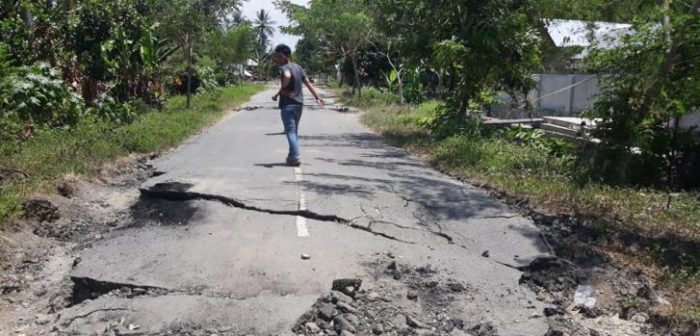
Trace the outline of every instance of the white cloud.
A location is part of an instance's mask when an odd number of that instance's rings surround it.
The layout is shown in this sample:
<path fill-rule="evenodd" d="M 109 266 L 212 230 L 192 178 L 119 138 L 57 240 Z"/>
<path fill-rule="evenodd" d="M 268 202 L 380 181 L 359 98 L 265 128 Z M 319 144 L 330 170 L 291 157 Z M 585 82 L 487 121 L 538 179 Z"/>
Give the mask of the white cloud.
<path fill-rule="evenodd" d="M 253 21 L 257 13 L 260 9 L 264 9 L 269 12 L 272 20 L 275 24 L 277 31 L 272 39 L 273 46 L 280 43 L 284 43 L 294 48 L 300 37 L 284 34 L 279 31 L 280 27 L 288 25 L 288 20 L 285 14 L 275 8 L 272 0 L 249 0 L 243 3 L 242 10 L 244 16 Z M 308 5 L 308 0 L 293 0 L 294 3 L 304 5 Z"/>

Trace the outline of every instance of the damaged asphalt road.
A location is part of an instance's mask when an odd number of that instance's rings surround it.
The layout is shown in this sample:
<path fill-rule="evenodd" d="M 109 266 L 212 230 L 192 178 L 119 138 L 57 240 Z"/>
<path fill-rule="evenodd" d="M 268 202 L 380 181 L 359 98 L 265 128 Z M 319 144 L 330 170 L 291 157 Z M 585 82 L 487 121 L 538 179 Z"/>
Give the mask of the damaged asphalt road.
<path fill-rule="evenodd" d="M 302 166 L 294 169 L 283 165 L 288 150 L 277 111 L 270 100 L 272 90 L 254 97 L 249 105 L 261 108 L 240 110 L 171 153 L 151 162 L 159 173 L 141 186 L 141 199 L 132 206 L 129 221 L 83 252 L 71 275 L 74 282 L 73 305 L 61 312 L 54 329 L 64 334 L 91 334 L 109 331 L 118 334 L 178 334 L 277 335 L 313 334 L 298 322 L 318 306 L 337 278 L 361 279 L 364 297 L 373 292 L 408 321 L 403 333 L 418 334 L 436 321 L 449 321 L 451 328 L 435 327 L 434 333 L 462 335 L 479 326 L 488 326 L 501 335 L 544 335 L 549 329 L 542 312 L 546 306 L 526 287 L 519 285 L 520 269 L 550 252 L 535 225 L 484 192 L 443 175 L 398 149 L 385 145 L 380 138 L 360 126 L 355 115 L 307 106 L 301 122 Z M 377 330 L 356 327 L 358 335 L 366 330 L 394 336 L 393 324 L 374 321 Z M 365 300 L 362 306 L 389 320 L 397 317 Z M 395 260 L 405 272 L 386 275 Z M 416 291 L 416 295 L 407 300 L 406 291 Z"/>

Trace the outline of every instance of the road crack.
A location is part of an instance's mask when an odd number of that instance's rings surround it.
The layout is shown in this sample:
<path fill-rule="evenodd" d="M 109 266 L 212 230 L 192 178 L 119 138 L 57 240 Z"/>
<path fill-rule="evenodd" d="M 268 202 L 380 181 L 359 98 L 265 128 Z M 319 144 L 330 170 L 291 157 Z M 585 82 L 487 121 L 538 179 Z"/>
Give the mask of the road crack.
<path fill-rule="evenodd" d="M 85 319 L 92 315 L 93 314 L 100 312 L 119 311 L 134 311 L 134 310 L 126 308 L 104 308 L 100 309 L 96 309 L 86 313 L 79 315 L 74 316 L 69 319 L 63 323 L 65 327 L 66 326 L 69 326 L 77 320 L 80 319 Z"/>
<path fill-rule="evenodd" d="M 171 201 L 191 201 L 200 200 L 218 202 L 227 206 L 244 210 L 269 214 L 273 215 L 298 216 L 308 219 L 326 222 L 333 222 L 345 225 L 349 227 L 370 233 L 374 235 L 399 242 L 410 244 L 415 244 L 414 242 L 406 241 L 385 233 L 374 231 L 371 227 L 367 227 L 359 225 L 350 220 L 334 215 L 327 215 L 314 212 L 307 209 L 301 210 L 282 210 L 268 209 L 249 205 L 240 200 L 224 196 L 180 190 L 169 190 L 166 184 L 159 184 L 149 189 L 144 188 L 140 189 L 141 194 L 146 197 Z"/>

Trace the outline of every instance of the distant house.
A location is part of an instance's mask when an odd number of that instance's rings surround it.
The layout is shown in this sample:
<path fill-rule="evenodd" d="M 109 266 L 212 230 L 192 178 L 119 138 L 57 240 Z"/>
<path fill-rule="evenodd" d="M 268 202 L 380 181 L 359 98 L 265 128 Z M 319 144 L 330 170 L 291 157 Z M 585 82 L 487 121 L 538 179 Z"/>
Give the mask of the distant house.
<path fill-rule="evenodd" d="M 512 98 L 505 93 L 500 96 L 501 102 L 492 106 L 487 113 L 489 117 L 505 119 L 517 119 L 532 116 L 578 117 L 584 112 L 592 107 L 600 90 L 597 76 L 588 72 L 585 66 L 585 60 L 595 48 L 609 50 L 621 46 L 624 38 L 635 33 L 631 24 L 572 20 L 547 19 L 541 22 L 540 31 L 543 42 L 543 71 L 532 75 L 537 84 L 535 89 L 526 97 L 534 108 L 534 112 L 526 112 L 520 108 L 512 108 Z M 681 129 L 694 129 L 700 132 L 700 111 L 682 117 L 678 124 Z"/>
<path fill-rule="evenodd" d="M 572 20 L 548 19 L 543 21 L 540 27 L 543 40 L 544 66 L 545 73 L 579 73 L 585 71 L 584 61 L 593 48 L 604 49 L 612 49 L 621 45 L 623 37 L 635 33 L 631 24 L 603 22 Z"/>
<path fill-rule="evenodd" d="M 586 71 L 585 60 L 593 49 L 612 49 L 621 45 L 624 36 L 634 33 L 632 25 L 620 23 L 552 19 L 542 20 L 540 28 L 543 46 L 543 71 L 534 76 L 537 82 L 536 90 L 530 93 L 528 98 L 537 111 L 537 115 L 560 116 L 578 116 L 584 111 L 590 108 L 594 102 L 595 95 L 599 93 L 599 86 L 596 76 Z"/>
<path fill-rule="evenodd" d="M 255 67 L 257 67 L 258 63 L 251 59 L 248 59 L 245 64 L 238 64 L 235 68 L 234 74 L 242 78 L 249 79 L 255 79 Z"/>

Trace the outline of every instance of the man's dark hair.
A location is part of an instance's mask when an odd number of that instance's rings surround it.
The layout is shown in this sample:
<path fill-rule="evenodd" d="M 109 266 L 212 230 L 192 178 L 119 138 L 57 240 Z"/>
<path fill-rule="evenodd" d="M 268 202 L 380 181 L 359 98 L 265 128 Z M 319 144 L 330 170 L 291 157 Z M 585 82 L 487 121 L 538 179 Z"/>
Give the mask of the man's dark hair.
<path fill-rule="evenodd" d="M 276 46 L 274 50 L 276 54 L 277 53 L 281 53 L 288 57 L 290 56 L 292 52 L 290 47 L 284 44 L 279 44 L 281 45 Z"/>

